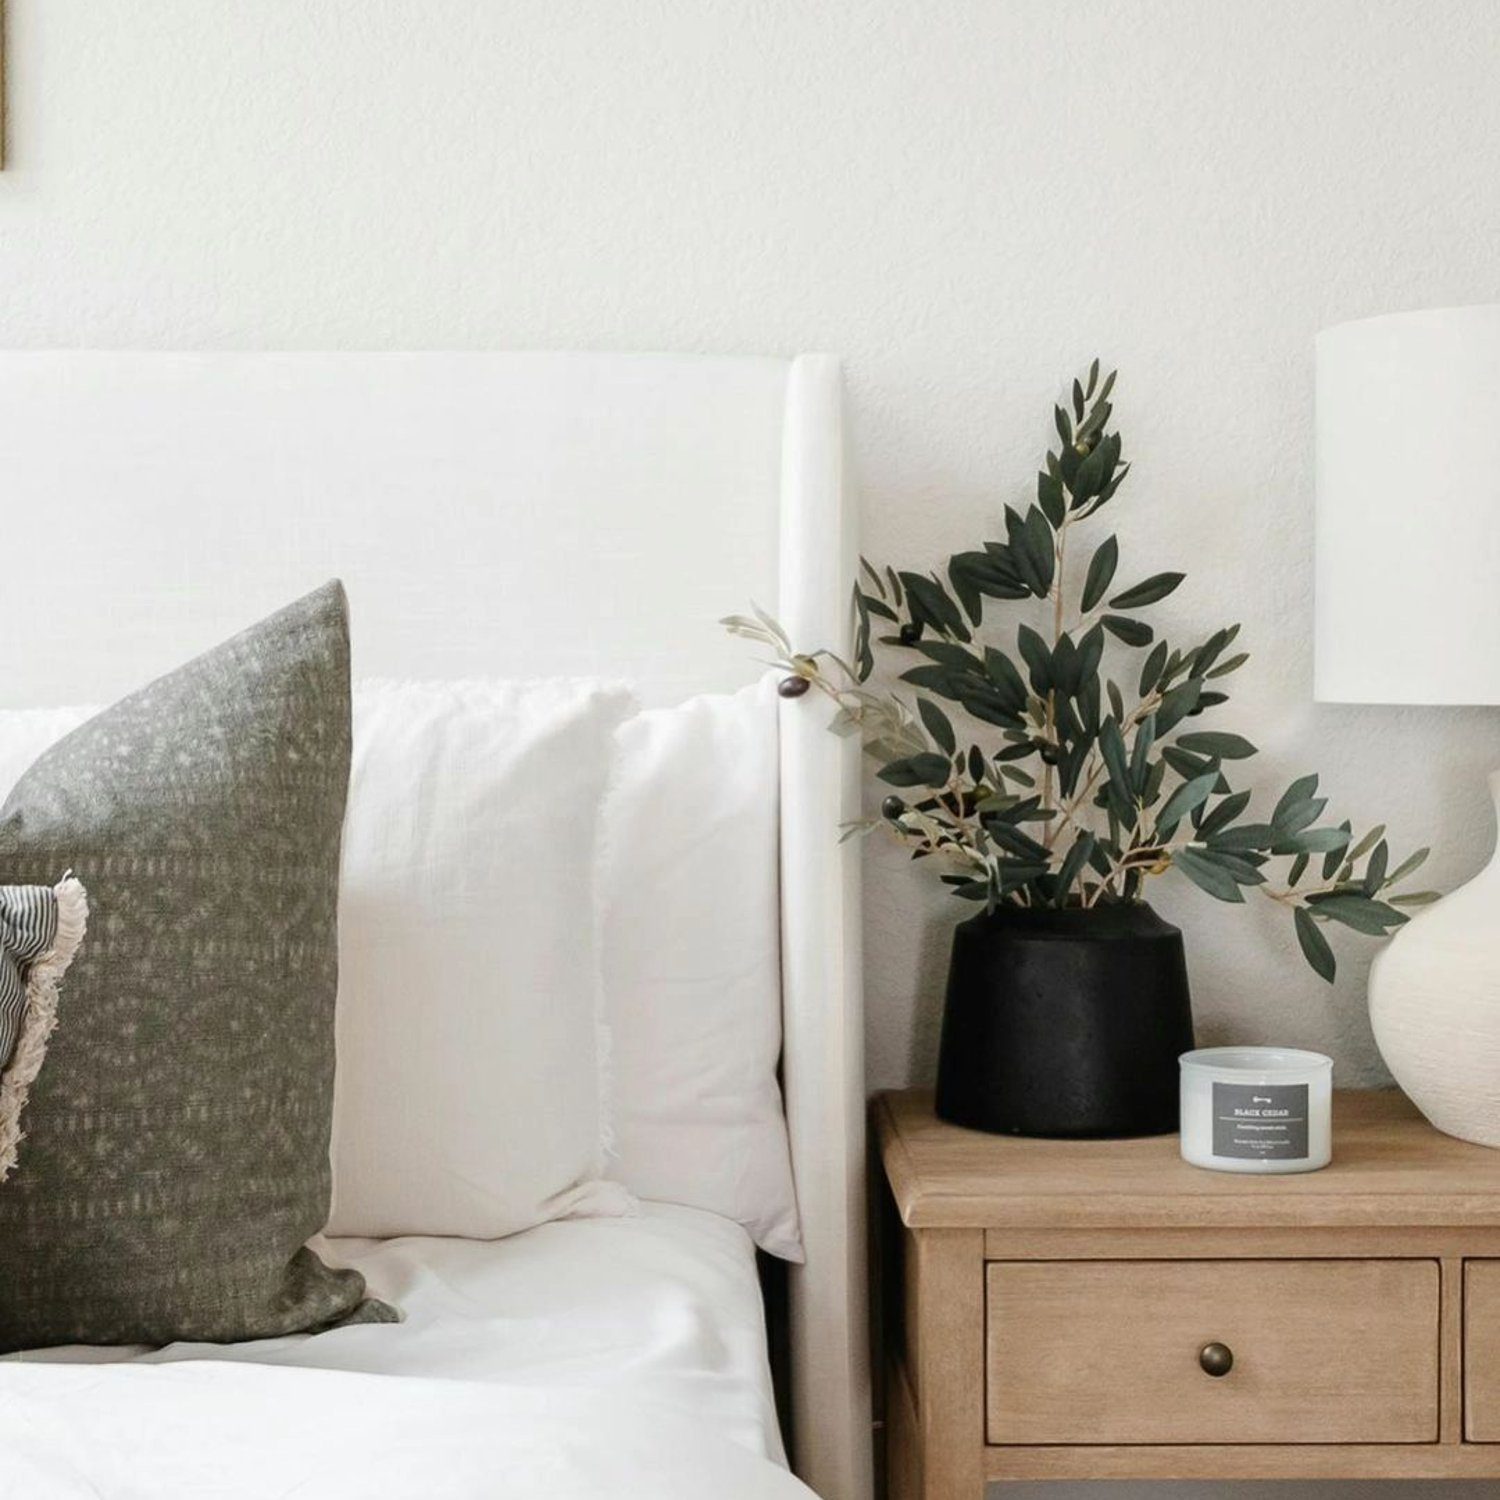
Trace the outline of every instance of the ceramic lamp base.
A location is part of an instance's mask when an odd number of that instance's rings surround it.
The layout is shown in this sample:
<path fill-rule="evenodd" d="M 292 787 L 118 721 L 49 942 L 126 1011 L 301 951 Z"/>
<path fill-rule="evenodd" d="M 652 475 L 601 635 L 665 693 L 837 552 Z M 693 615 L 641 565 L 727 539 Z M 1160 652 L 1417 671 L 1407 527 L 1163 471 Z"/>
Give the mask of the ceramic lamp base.
<path fill-rule="evenodd" d="M 1397 1083 L 1436 1128 L 1461 1139 L 1500 1148 L 1500 857 L 1499 853 L 1473 880 L 1413 918 L 1378 956 L 1370 974 L 1369 1000 L 1372 1025 L 1377 1045 Z M 1500 771 L 1488 781 L 1500 814 Z"/>

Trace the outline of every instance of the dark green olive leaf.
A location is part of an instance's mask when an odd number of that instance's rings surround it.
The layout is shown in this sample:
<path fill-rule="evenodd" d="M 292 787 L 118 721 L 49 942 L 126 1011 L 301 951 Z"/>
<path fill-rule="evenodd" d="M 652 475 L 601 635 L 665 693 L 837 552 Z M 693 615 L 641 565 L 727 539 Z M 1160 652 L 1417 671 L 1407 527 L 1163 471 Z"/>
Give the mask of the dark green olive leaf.
<path fill-rule="evenodd" d="M 1315 823 L 1323 816 L 1323 808 L 1328 807 L 1328 798 L 1324 796 L 1311 796 L 1304 802 L 1294 802 L 1286 807 L 1277 804 L 1277 826 L 1286 834 L 1294 834 Z"/>
<path fill-rule="evenodd" d="M 1065 856 L 1057 874 L 1055 904 L 1060 907 L 1066 905 L 1068 893 L 1088 862 L 1094 847 L 1094 840 L 1091 834 L 1083 833 L 1077 837 Z"/>
<path fill-rule="evenodd" d="M 999 861 L 996 866 L 1001 894 L 1028 885 L 1048 872 L 1048 865 L 1016 860 Z"/>
<path fill-rule="evenodd" d="M 938 705 L 925 698 L 919 698 L 917 704 L 922 721 L 932 739 L 947 755 L 952 756 L 956 751 L 956 736 L 950 720 Z"/>
<path fill-rule="evenodd" d="M 922 665 L 907 670 L 900 675 L 900 679 L 926 691 L 933 692 L 953 701 L 962 701 L 963 685 L 967 679 L 964 674 L 947 667 L 932 665 Z"/>
<path fill-rule="evenodd" d="M 951 892 L 962 899 L 974 901 L 984 901 L 989 899 L 991 893 L 988 881 L 960 878 L 950 883 Z"/>
<path fill-rule="evenodd" d="M 1090 612 L 1105 595 L 1113 579 L 1118 561 L 1118 544 L 1115 536 L 1109 536 L 1095 551 L 1090 561 L 1081 597 L 1081 607 L 1084 612 Z"/>
<path fill-rule="evenodd" d="M 1352 837 L 1352 828 L 1349 820 L 1344 820 L 1339 826 L 1337 831 L 1343 834 L 1343 844 L 1335 843 L 1325 850 L 1315 850 L 1309 852 L 1321 852 L 1325 854 L 1322 866 L 1322 874 L 1325 881 L 1333 879 L 1345 860 L 1348 844 Z M 1338 877 L 1342 880 L 1347 877 L 1347 873 Z"/>
<path fill-rule="evenodd" d="M 1303 853 L 1324 853 L 1341 854 L 1347 844 L 1349 835 L 1346 830 L 1331 828 L 1314 828 L 1288 836 L 1279 836 L 1271 852 L 1280 855 L 1293 855 Z"/>
<path fill-rule="evenodd" d="M 1190 848 L 1177 851 L 1172 858 L 1172 864 L 1208 894 L 1227 903 L 1242 903 L 1244 898 L 1239 884 L 1228 870 Z"/>
<path fill-rule="evenodd" d="M 1160 795 L 1165 779 L 1167 767 L 1164 761 L 1158 760 L 1149 768 L 1141 801 L 1148 807 L 1154 805 Z"/>
<path fill-rule="evenodd" d="M 949 560 L 948 571 L 956 591 L 961 585 L 966 591 L 1004 600 L 1014 600 L 1029 597 L 1032 591 L 1021 579 L 1010 549 L 997 543 L 993 549 L 957 553 Z"/>
<path fill-rule="evenodd" d="M 1078 713 L 1083 732 L 1091 741 L 1095 738 L 1103 714 L 1101 684 L 1096 667 L 1086 678 L 1077 697 Z M 1100 634 L 1101 652 L 1103 634 L 1101 630 Z M 1088 641 L 1085 636 L 1085 648 Z"/>
<path fill-rule="evenodd" d="M 1253 854 L 1244 854 L 1225 851 L 1200 849 L 1195 846 L 1193 851 L 1226 871 L 1241 885 L 1255 886 L 1265 883 L 1265 877 L 1258 866 L 1264 862 L 1265 856 Z"/>
<path fill-rule="evenodd" d="M 1310 856 L 1305 852 L 1296 856 L 1288 872 L 1288 885 L 1294 887 L 1299 884 L 1308 866 Z"/>
<path fill-rule="evenodd" d="M 1132 609 L 1144 607 L 1157 602 L 1171 594 L 1184 580 L 1185 575 L 1178 572 L 1164 572 L 1149 577 L 1138 584 L 1110 598 L 1109 602 L 1111 609 Z"/>
<path fill-rule="evenodd" d="M 1027 666 L 1032 687 L 1037 694 L 1044 696 L 1054 687 L 1051 652 L 1046 643 L 1037 631 L 1023 623 L 1018 628 L 1017 641 L 1020 652 Z"/>
<path fill-rule="evenodd" d="M 1034 821 L 1051 815 L 1051 810 L 1043 808 L 1039 796 L 1013 799 L 1009 805 L 998 813 L 999 818 L 1007 823 L 1016 824 L 1026 821 Z"/>
<path fill-rule="evenodd" d="M 1306 905 L 1320 917 L 1331 919 L 1367 935 L 1384 936 L 1388 928 L 1400 925 L 1406 918 L 1386 903 L 1362 895 L 1343 892 L 1309 895 Z"/>
<path fill-rule="evenodd" d="M 1313 797 L 1317 790 L 1319 779 L 1316 774 L 1310 774 L 1293 782 L 1280 799 L 1272 813 L 1271 822 L 1281 823 L 1283 812 L 1293 805 L 1307 800 Z"/>
<path fill-rule="evenodd" d="M 1075 685 L 1072 691 L 1075 697 L 1080 697 L 1091 684 L 1097 685 L 1097 675 L 1102 659 L 1104 644 L 1103 628 L 1096 624 L 1086 631 L 1077 644 L 1077 656 L 1074 675 Z"/>
<path fill-rule="evenodd" d="M 1357 861 L 1362 858 L 1374 848 L 1385 835 L 1385 825 L 1381 824 L 1371 829 L 1364 835 L 1350 848 L 1346 857 L 1351 861 Z"/>
<path fill-rule="evenodd" d="M 1389 860 L 1389 845 L 1383 838 L 1375 846 L 1371 853 L 1366 868 L 1363 882 L 1365 895 L 1375 897 L 1385 883 Z"/>
<path fill-rule="evenodd" d="M 985 830 L 999 847 L 1014 855 L 1039 864 L 1043 870 L 1049 867 L 1050 852 L 1038 841 L 1013 824 L 998 818 L 992 818 L 985 821 Z"/>
<path fill-rule="evenodd" d="M 1102 489 L 1108 477 L 1112 457 L 1110 447 L 1102 442 L 1090 450 L 1079 464 L 1073 476 L 1070 486 L 1075 505 L 1080 505 L 1096 497 Z M 1085 435 L 1080 431 L 1080 440 Z"/>
<path fill-rule="evenodd" d="M 1430 848 L 1424 847 L 1419 849 L 1402 862 L 1391 872 L 1386 881 L 1387 886 L 1398 884 L 1417 870 L 1425 861 L 1430 853 Z"/>
<path fill-rule="evenodd" d="M 984 668 L 986 676 L 994 689 L 1009 706 L 1018 711 L 1024 707 L 1027 697 L 1025 684 L 1018 670 L 1008 657 L 996 648 L 986 646 L 984 653 Z"/>
<path fill-rule="evenodd" d="M 1236 624 L 1217 631 L 1190 655 L 1190 668 L 1192 675 L 1206 677 L 1222 654 L 1238 635 L 1240 627 Z"/>
<path fill-rule="evenodd" d="M 951 590 L 973 626 L 980 626 L 983 615 L 983 597 L 969 569 L 960 563 L 957 557 L 951 559 L 948 568 L 948 579 Z"/>
<path fill-rule="evenodd" d="M 1072 430 L 1072 425 L 1067 413 L 1062 406 L 1058 405 L 1055 409 L 1055 425 L 1064 446 L 1071 446 L 1073 441 Z"/>
<path fill-rule="evenodd" d="M 1336 973 L 1336 959 L 1330 946 L 1312 917 L 1304 907 L 1299 906 L 1294 909 L 1294 924 L 1300 947 L 1307 961 L 1317 974 L 1327 982 L 1332 983 Z"/>
<path fill-rule="evenodd" d="M 991 758 L 997 763 L 1010 762 L 1031 757 L 1035 752 L 1035 748 L 1028 735 L 1019 742 L 1009 745 L 994 753 Z"/>
<path fill-rule="evenodd" d="M 1246 663 L 1249 658 L 1249 652 L 1242 652 L 1205 672 L 1206 678 L 1213 679 L 1221 678 L 1230 674 Z"/>
<path fill-rule="evenodd" d="M 1066 497 L 1060 477 L 1047 471 L 1043 471 L 1038 473 L 1038 504 L 1052 527 L 1056 529 L 1062 527 L 1066 514 Z"/>
<path fill-rule="evenodd" d="M 1170 795 L 1157 817 L 1157 825 L 1160 830 L 1170 829 L 1212 794 L 1219 779 L 1216 769 L 1182 784 Z"/>
<path fill-rule="evenodd" d="M 1076 792 L 1080 778 L 1093 750 L 1094 737 L 1089 735 L 1077 740 L 1065 753 L 1059 764 L 1059 791 L 1064 798 L 1072 798 Z"/>
<path fill-rule="evenodd" d="M 979 657 L 961 645 L 945 641 L 924 639 L 915 643 L 911 648 L 935 663 L 963 672 L 983 672 L 983 664 Z"/>
<path fill-rule="evenodd" d="M 931 753 L 924 753 L 899 759 L 881 768 L 877 774 L 880 779 L 894 786 L 912 786 L 921 785 L 940 787 L 945 786 L 951 776 L 951 764 L 947 756 Z"/>
<path fill-rule="evenodd" d="M 1134 792 L 1126 748 L 1119 724 L 1113 717 L 1108 717 L 1100 726 L 1099 747 L 1110 782 L 1127 801 L 1133 798 Z"/>
<path fill-rule="evenodd" d="M 1233 733 L 1218 731 L 1200 731 L 1180 735 L 1176 743 L 1183 749 L 1221 759 L 1245 759 L 1257 754 L 1256 747 L 1243 737 Z"/>
<path fill-rule="evenodd" d="M 1165 692 L 1157 711 L 1157 732 L 1159 738 L 1169 735 L 1193 709 L 1197 703 L 1202 690 L 1202 679 L 1190 678 Z"/>
<path fill-rule="evenodd" d="M 1125 718 L 1125 712 L 1122 693 L 1115 681 L 1111 680 L 1107 684 L 1107 694 L 1111 710 L 1117 720 L 1123 722 Z"/>
<path fill-rule="evenodd" d="M 1077 687 L 1077 654 L 1075 645 L 1070 636 L 1065 632 L 1059 635 L 1052 648 L 1051 657 L 1051 675 L 1054 686 L 1065 694 L 1071 694 Z"/>
<path fill-rule="evenodd" d="M 1129 771 L 1134 794 L 1140 798 L 1144 793 L 1150 768 L 1150 757 L 1155 741 L 1156 722 L 1155 715 L 1151 713 L 1137 726 L 1132 747 Z"/>
<path fill-rule="evenodd" d="M 1420 906 L 1430 904 L 1441 899 L 1441 893 L 1436 891 L 1425 891 L 1398 895 L 1391 898 L 1391 905 L 1404 907 L 1411 906 Z"/>
<path fill-rule="evenodd" d="M 1056 736 L 1061 747 L 1076 743 L 1082 736 L 1082 728 L 1070 699 L 1056 694 L 1054 700 L 1054 716 Z"/>
<path fill-rule="evenodd" d="M 908 606 L 915 622 L 929 625 L 943 633 L 954 636 L 963 641 L 970 640 L 970 633 L 957 604 L 952 600 L 943 586 L 934 579 L 912 572 L 903 572 L 899 575 L 906 590 Z"/>
<path fill-rule="evenodd" d="M 854 603 L 856 615 L 854 649 L 855 677 L 860 682 L 867 680 L 874 668 L 874 657 L 870 642 L 871 629 L 870 613 L 865 596 L 857 586 L 854 590 Z"/>
<path fill-rule="evenodd" d="M 1085 397 L 1083 388 L 1079 380 L 1075 378 L 1072 385 L 1072 394 L 1075 419 L 1080 422 L 1084 419 L 1085 407 Z"/>
<path fill-rule="evenodd" d="M 1104 441 L 1110 445 L 1106 468 L 1113 475 L 1103 487 L 1094 501 L 1082 514 L 1086 516 L 1092 516 L 1106 503 L 1112 498 L 1130 472 L 1132 466 L 1128 463 L 1119 464 L 1120 442 L 1118 435 L 1112 435 Z"/>
<path fill-rule="evenodd" d="M 1050 585 L 1051 567 L 1043 568 L 1042 561 L 1033 551 L 1033 540 L 1027 534 L 1026 522 L 1012 506 L 1006 506 L 1004 514 L 1007 531 L 1010 560 L 1018 577 L 1034 597 L 1044 597 Z M 1050 546 L 1046 549 L 1049 559 L 1052 555 Z"/>
<path fill-rule="evenodd" d="M 957 682 L 957 698 L 968 713 L 984 722 L 1010 729 L 1024 728 L 1025 720 L 1012 705 L 1010 698 L 997 690 L 985 679 L 967 675 Z"/>
<path fill-rule="evenodd" d="M 1101 395 L 1088 416 L 1075 433 L 1075 445 L 1086 442 L 1102 431 L 1112 414 L 1112 407 L 1105 395 Z M 1101 438 L 1100 447 L 1106 441 Z"/>
<path fill-rule="evenodd" d="M 1251 792 L 1243 791 L 1225 797 L 1205 814 L 1198 826 L 1199 837 L 1208 838 L 1223 830 L 1248 807 L 1251 797 Z"/>
<path fill-rule="evenodd" d="M 1044 597 L 1050 590 L 1054 575 L 1056 559 L 1052 528 L 1045 514 L 1034 505 L 1028 512 L 1022 534 L 1027 552 L 1040 586 L 1036 591 L 1039 597 Z"/>
<path fill-rule="evenodd" d="M 1211 759 L 1191 754 L 1173 745 L 1163 745 L 1159 751 L 1164 762 L 1184 779 L 1191 779 L 1212 769 L 1217 769 L 1217 763 Z"/>
<path fill-rule="evenodd" d="M 1273 848 L 1281 836 L 1280 831 L 1270 824 L 1242 824 L 1216 830 L 1210 835 L 1205 835 L 1214 848 L 1229 851 L 1264 851 Z"/>
<path fill-rule="evenodd" d="M 1161 680 L 1166 663 L 1168 647 L 1166 641 L 1158 641 L 1148 655 L 1141 674 L 1138 691 L 1142 699 L 1150 694 Z"/>
<path fill-rule="evenodd" d="M 1112 614 L 1106 614 L 1102 619 L 1103 626 L 1125 644 L 1134 647 L 1140 647 L 1150 644 L 1154 636 L 1153 628 L 1144 622 Z"/>

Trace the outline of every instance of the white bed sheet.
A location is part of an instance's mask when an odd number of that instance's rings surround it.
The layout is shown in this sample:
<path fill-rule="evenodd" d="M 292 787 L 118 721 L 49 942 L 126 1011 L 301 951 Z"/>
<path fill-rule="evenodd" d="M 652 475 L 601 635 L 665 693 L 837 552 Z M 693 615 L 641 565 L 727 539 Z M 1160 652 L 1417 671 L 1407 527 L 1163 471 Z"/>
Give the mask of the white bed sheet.
<path fill-rule="evenodd" d="M 612 1394 L 633 1412 L 657 1413 L 666 1427 L 688 1424 L 780 1464 L 784 1461 L 767 1358 L 763 1310 L 753 1245 L 741 1226 L 707 1212 L 669 1205 L 644 1204 L 635 1216 L 553 1222 L 494 1243 L 418 1236 L 382 1241 L 340 1239 L 315 1242 L 330 1262 L 361 1269 L 374 1293 L 403 1310 L 403 1322 L 225 1346 L 183 1343 L 152 1351 L 66 1347 L 7 1356 L 0 1364 L 179 1364 L 192 1361 L 350 1372 L 503 1387 L 521 1401 L 554 1393 L 561 1400 L 585 1395 L 589 1406 L 607 1406 Z"/>

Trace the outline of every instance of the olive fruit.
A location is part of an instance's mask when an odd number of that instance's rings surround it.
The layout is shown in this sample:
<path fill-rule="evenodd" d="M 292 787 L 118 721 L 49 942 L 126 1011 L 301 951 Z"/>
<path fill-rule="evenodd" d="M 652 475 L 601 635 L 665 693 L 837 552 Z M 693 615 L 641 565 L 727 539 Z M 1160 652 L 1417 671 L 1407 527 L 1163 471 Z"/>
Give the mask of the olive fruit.
<path fill-rule="evenodd" d="M 887 820 L 894 821 L 899 819 L 906 809 L 906 805 L 901 797 L 894 795 L 889 795 L 881 802 L 881 813 Z"/>
<path fill-rule="evenodd" d="M 790 676 L 781 680 L 777 687 L 777 691 L 780 696 L 787 699 L 793 699 L 802 696 L 809 690 L 810 682 L 805 678 L 798 676 Z"/>

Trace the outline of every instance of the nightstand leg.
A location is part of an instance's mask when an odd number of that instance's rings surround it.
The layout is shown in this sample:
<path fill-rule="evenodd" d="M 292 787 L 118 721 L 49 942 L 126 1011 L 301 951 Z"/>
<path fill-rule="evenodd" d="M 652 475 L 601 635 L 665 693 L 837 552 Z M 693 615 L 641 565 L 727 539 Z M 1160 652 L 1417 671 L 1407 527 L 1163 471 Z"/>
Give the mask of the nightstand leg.
<path fill-rule="evenodd" d="M 905 1231 L 905 1360 L 891 1358 L 888 1369 L 887 1444 L 888 1500 L 982 1500 L 984 1427 L 984 1235 L 967 1229 Z"/>

